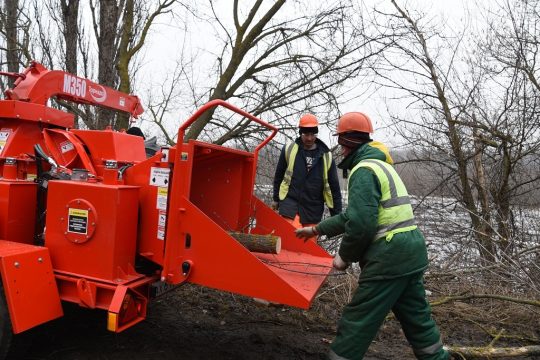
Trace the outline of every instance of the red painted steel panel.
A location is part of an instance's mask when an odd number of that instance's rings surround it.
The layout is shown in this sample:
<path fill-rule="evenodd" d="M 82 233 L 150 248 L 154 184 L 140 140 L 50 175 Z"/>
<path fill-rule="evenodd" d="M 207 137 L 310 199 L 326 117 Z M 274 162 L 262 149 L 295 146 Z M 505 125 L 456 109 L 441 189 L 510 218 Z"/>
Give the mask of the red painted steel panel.
<path fill-rule="evenodd" d="M 18 121 L 29 121 L 40 124 L 32 124 L 37 128 L 45 126 L 57 126 L 63 128 L 69 128 L 73 127 L 74 121 L 74 115 L 66 112 L 39 104 L 20 101 L 8 100 L 2 100 L 0 103 L 0 118 L 11 118 Z"/>
<path fill-rule="evenodd" d="M 96 175 L 96 171 L 84 145 L 74 134 L 68 131 L 60 129 L 44 129 L 43 134 L 45 143 L 50 154 L 57 164 L 72 169 L 84 169 L 88 170 L 90 174 Z"/>
<path fill-rule="evenodd" d="M 138 162 L 146 160 L 146 155 L 143 138 L 138 136 L 131 135 L 124 133 L 105 130 L 106 131 L 90 130 L 75 130 L 70 131 L 83 141 L 87 147 L 92 160 L 96 166 L 101 165 L 104 160 L 112 159 L 121 162 Z"/>
<path fill-rule="evenodd" d="M 48 249 L 36 246 L 0 240 L 0 266 L 2 273 L 2 278 L 14 333 L 19 333 L 43 323 L 59 317 L 63 315 L 59 295 L 50 260 Z"/>
<path fill-rule="evenodd" d="M 138 187 L 105 185 L 98 183 L 92 183 L 72 181 L 49 181 L 45 243 L 50 251 L 53 265 L 55 269 L 88 278 L 118 283 L 139 277 L 133 270 L 135 261 L 138 209 Z"/>
<path fill-rule="evenodd" d="M 121 285 L 125 286 L 148 298 L 149 296 L 149 288 L 151 284 L 159 280 L 159 276 L 156 275 L 145 277 L 131 281 L 127 281 L 121 284 L 114 284 L 89 280 L 85 280 L 88 286 L 95 289 L 94 296 L 94 308 L 107 310 L 110 308 L 112 300 L 118 286 Z M 55 275 L 61 299 L 65 301 L 76 303 L 83 307 L 87 306 L 80 297 L 78 286 L 80 282 L 81 278 L 63 273 L 57 271 Z"/>
<path fill-rule="evenodd" d="M 165 227 L 167 219 L 166 198 L 168 198 L 168 186 L 164 187 L 151 185 L 152 181 L 151 176 L 154 172 L 158 171 L 162 173 L 164 178 L 166 173 L 170 171 L 168 162 L 157 162 L 150 159 L 134 165 L 126 171 L 126 182 L 127 184 L 140 186 L 139 194 L 140 210 L 138 224 L 138 253 L 157 264 L 163 264 L 165 231 Z M 170 182 L 170 177 L 168 177 L 166 182 Z"/>
<path fill-rule="evenodd" d="M 227 231 L 240 231 L 247 226 L 249 221 L 251 192 L 251 176 L 253 168 L 252 153 L 239 153 L 229 152 L 227 148 L 213 149 L 201 146 L 196 146 L 190 193 L 190 200 L 214 221 Z"/>
<path fill-rule="evenodd" d="M 12 181 L 0 180 L 0 239 L 25 243 L 32 244 L 34 240 L 36 198 L 37 184 L 29 181 Z"/>

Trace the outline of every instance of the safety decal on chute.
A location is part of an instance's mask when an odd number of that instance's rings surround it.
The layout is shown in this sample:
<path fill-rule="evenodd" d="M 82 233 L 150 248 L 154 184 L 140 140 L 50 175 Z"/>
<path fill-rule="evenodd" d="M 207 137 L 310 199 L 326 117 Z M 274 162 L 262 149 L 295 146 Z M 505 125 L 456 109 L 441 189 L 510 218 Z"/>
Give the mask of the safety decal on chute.
<path fill-rule="evenodd" d="M 164 211 L 159 211 L 159 213 L 158 226 L 163 227 L 165 227 L 166 223 L 166 212 Z"/>
<path fill-rule="evenodd" d="M 5 129 L 5 128 L 0 131 L 0 153 L 3 150 L 12 131 L 11 129 Z"/>
<path fill-rule="evenodd" d="M 164 228 L 158 228 L 157 233 L 157 239 L 160 240 L 164 240 L 165 236 L 165 232 Z"/>
<path fill-rule="evenodd" d="M 165 211 L 161 210 L 160 210 L 158 216 L 157 240 L 164 240 L 165 236 L 165 232 L 166 220 L 167 216 Z"/>
<path fill-rule="evenodd" d="M 62 153 L 63 154 L 68 152 L 74 149 L 74 145 L 69 141 L 65 141 L 61 143 L 60 144 L 60 149 Z"/>
<path fill-rule="evenodd" d="M 68 213 L 68 232 L 82 234 L 88 234 L 88 210 L 69 208 Z"/>
<path fill-rule="evenodd" d="M 164 168 L 152 167 L 150 176 L 149 181 L 149 185 L 151 185 L 161 187 L 168 186 L 169 182 L 170 170 L 169 168 Z"/>
<path fill-rule="evenodd" d="M 158 187 L 157 190 L 157 201 L 156 208 L 159 210 L 166 210 L 167 208 L 168 188 L 166 187 Z"/>

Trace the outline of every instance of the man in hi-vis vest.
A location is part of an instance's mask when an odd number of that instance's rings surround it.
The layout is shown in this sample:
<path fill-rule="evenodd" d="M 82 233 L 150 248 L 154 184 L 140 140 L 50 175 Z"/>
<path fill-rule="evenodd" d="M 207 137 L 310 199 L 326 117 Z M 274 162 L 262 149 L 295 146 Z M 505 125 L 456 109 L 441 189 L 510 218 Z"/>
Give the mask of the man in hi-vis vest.
<path fill-rule="evenodd" d="M 323 215 L 325 202 L 332 216 L 342 211 L 342 200 L 336 166 L 331 153 L 326 144 L 317 138 L 318 128 L 317 118 L 310 113 L 302 116 L 299 122 L 299 131 L 300 135 L 295 142 L 287 144 L 283 147 L 276 169 L 274 180 L 273 202 L 272 206 L 274 210 L 279 210 L 279 214 L 297 227 L 313 225 L 321 221 Z"/>
<path fill-rule="evenodd" d="M 392 166 L 393 162 L 385 145 L 371 140 L 370 135 L 373 131 L 370 119 L 363 113 L 353 112 L 342 115 L 337 124 L 338 142 L 341 146 L 344 158 L 338 167 L 348 172 L 348 206 L 344 213 L 329 218 L 312 227 L 305 227 L 296 231 L 298 238 L 308 238 L 318 235 L 336 236 L 343 233 L 341 245 L 334 259 L 334 268 L 344 270 L 353 262 L 359 262 L 361 269 L 358 287 L 350 303 L 346 305 L 338 325 L 337 335 L 331 346 L 329 357 L 333 360 L 361 360 L 390 310 L 398 319 L 416 357 L 425 360 L 447 360 L 449 355 L 442 345 L 439 331 L 431 315 L 431 309 L 427 301 L 423 281 L 423 274 L 428 265 L 427 251 L 423 235 L 416 226 L 408 193 L 401 179 Z"/>

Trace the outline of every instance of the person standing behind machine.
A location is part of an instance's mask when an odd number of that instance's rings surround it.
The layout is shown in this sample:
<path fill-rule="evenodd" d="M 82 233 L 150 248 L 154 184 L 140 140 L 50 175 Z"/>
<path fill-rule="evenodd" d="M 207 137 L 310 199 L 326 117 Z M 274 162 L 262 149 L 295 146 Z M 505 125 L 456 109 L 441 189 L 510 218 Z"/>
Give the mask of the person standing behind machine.
<path fill-rule="evenodd" d="M 272 208 L 279 211 L 279 214 L 296 227 L 314 225 L 321 221 L 324 211 L 325 202 L 332 216 L 342 212 L 342 200 L 336 166 L 329 148 L 324 142 L 317 138 L 319 124 L 317 118 L 311 114 L 301 116 L 298 127 L 300 136 L 293 142 L 285 145 L 282 149 L 275 173 L 274 179 Z"/>

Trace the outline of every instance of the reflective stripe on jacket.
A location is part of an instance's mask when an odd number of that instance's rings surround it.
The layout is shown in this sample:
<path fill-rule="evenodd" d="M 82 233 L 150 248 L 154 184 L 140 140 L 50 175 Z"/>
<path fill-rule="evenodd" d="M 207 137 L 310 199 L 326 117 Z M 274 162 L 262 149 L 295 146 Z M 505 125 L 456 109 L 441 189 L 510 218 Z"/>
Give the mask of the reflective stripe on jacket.
<path fill-rule="evenodd" d="M 395 234 L 416 229 L 413 212 L 409 197 L 406 188 L 401 179 L 393 167 L 389 164 L 383 161 L 374 159 L 367 159 L 361 161 L 353 167 L 349 175 L 350 178 L 356 170 L 361 167 L 367 168 L 373 171 L 379 181 L 381 188 L 381 199 L 378 210 L 378 226 L 376 235 L 374 241 L 382 237 L 386 237 L 386 241 L 390 241 Z"/>
<path fill-rule="evenodd" d="M 279 194 L 279 199 L 284 200 L 288 193 L 293 173 L 294 165 L 299 146 L 297 143 L 289 143 L 285 150 L 285 158 L 287 163 L 287 167 L 282 181 L 280 185 Z M 328 179 L 328 173 L 332 164 L 332 157 L 330 152 L 325 152 L 322 157 L 323 159 L 323 194 L 324 200 L 328 208 L 332 209 L 334 205 L 332 193 Z"/>

